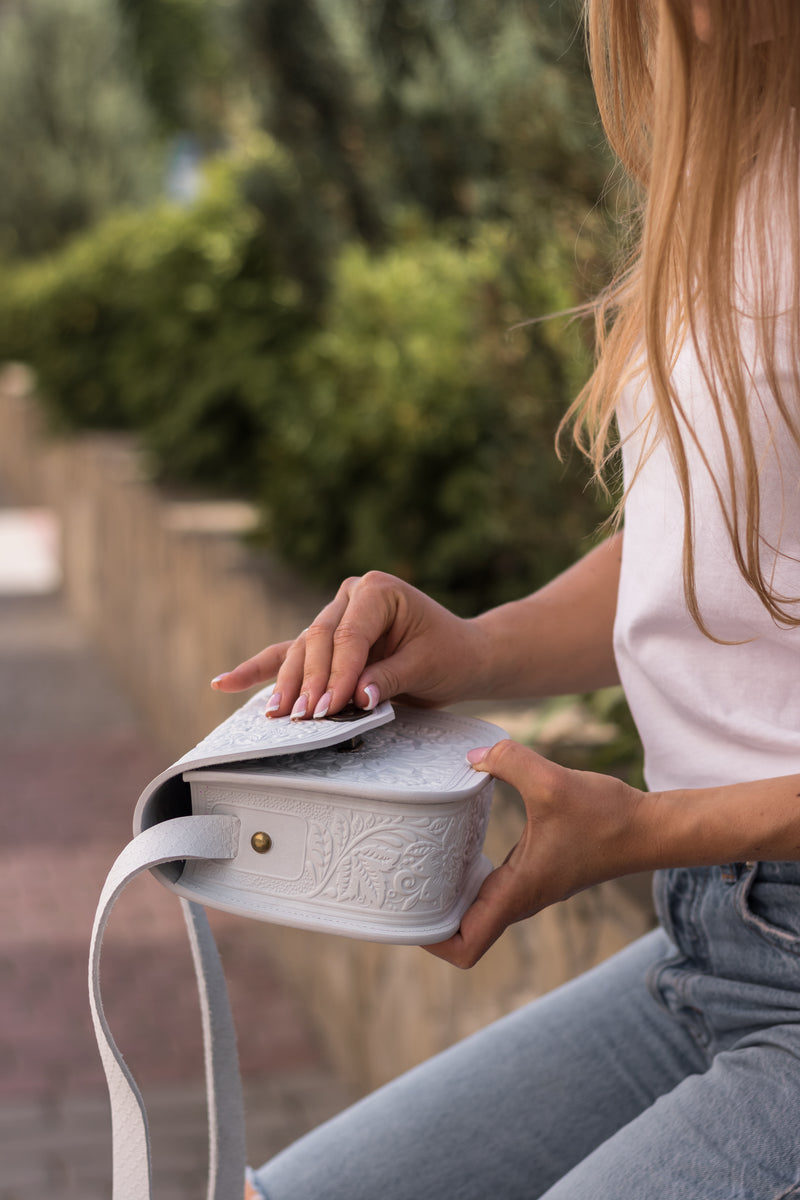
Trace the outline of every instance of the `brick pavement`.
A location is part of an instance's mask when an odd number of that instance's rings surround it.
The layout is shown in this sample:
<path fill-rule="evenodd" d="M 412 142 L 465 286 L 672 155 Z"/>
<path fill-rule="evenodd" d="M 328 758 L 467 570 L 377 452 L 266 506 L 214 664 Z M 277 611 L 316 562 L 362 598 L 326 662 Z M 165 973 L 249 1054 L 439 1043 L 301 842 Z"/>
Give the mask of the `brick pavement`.
<path fill-rule="evenodd" d="M 104 1082 L 91 1030 L 86 993 L 86 957 L 91 920 L 103 878 L 114 856 L 129 838 L 133 805 L 143 785 L 165 765 L 55 596 L 0 598 L 0 1179 L 0 1200 L 33 1200 L 46 1195 L 63 1200 L 108 1200 L 110 1193 L 110 1125 Z M 205 1194 L 206 1147 L 199 1015 L 188 948 L 177 901 L 149 876 L 134 883 L 115 908 L 104 951 L 104 996 L 111 1027 L 144 1092 L 153 1126 L 155 1200 L 195 1200 Z M 308 1027 L 269 963 L 269 927 L 216 913 L 213 923 L 227 971 L 238 1032 L 248 1108 L 248 1144 L 251 1161 L 260 1160 L 346 1103 L 349 1091 L 327 1070 Z"/>

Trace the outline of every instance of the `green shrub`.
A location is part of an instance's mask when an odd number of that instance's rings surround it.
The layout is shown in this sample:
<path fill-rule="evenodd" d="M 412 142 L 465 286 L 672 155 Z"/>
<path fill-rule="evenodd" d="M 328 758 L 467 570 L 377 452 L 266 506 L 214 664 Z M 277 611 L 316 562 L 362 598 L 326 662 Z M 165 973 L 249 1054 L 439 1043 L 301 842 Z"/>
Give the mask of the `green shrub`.
<path fill-rule="evenodd" d="M 324 583 L 374 567 L 397 573 L 464 611 L 507 599 L 542 582 L 575 558 L 602 516 L 595 494 L 586 490 L 586 473 L 562 467 L 552 445 L 557 424 L 589 367 L 578 329 L 561 318 L 509 333 L 510 327 L 527 316 L 561 310 L 571 302 L 564 248 L 549 242 L 534 261 L 518 262 L 513 238 L 491 227 L 466 248 L 432 239 L 412 241 L 373 258 L 361 247 L 350 247 L 340 258 L 334 273 L 326 328 L 304 343 L 294 361 L 295 402 L 275 415 L 263 488 L 267 535 L 285 557 Z"/>
<path fill-rule="evenodd" d="M 240 198 L 235 171 L 217 171 L 200 203 L 190 209 L 166 204 L 148 211 L 113 217 L 78 239 L 58 256 L 10 271 L 0 305 L 0 358 L 26 359 L 36 369 L 42 400 L 54 426 L 65 430 L 83 428 L 137 429 L 160 477 L 199 483 L 213 490 L 254 491 L 260 471 L 260 452 L 269 431 L 271 410 L 282 403 L 282 360 L 315 323 L 301 289 L 276 267 L 280 230 L 272 230 Z M 284 164 L 276 157 L 274 168 L 279 175 Z"/>
<path fill-rule="evenodd" d="M 484 225 L 468 243 L 431 236 L 409 216 L 394 229 L 395 246 L 377 255 L 353 244 L 332 260 L 325 298 L 287 275 L 280 230 L 241 198 L 242 167 L 218 172 L 203 199 L 191 209 L 168 206 L 111 219 L 52 259 L 9 271 L 0 304 L 0 358 L 26 359 L 37 370 L 42 400 L 54 424 L 64 429 L 101 428 L 137 430 L 158 478 L 256 498 L 263 506 L 262 538 L 305 574 L 326 586 L 373 567 L 396 572 L 465 612 L 513 597 L 550 577 L 582 551 L 602 514 L 584 471 L 559 464 L 552 445 L 558 421 L 589 367 L 578 327 L 561 318 L 508 331 L 523 319 L 569 307 L 573 243 L 553 234 L 526 256 L 502 227 Z M 256 154 L 261 178 L 289 199 L 296 182 L 284 159 L 267 145 Z"/>

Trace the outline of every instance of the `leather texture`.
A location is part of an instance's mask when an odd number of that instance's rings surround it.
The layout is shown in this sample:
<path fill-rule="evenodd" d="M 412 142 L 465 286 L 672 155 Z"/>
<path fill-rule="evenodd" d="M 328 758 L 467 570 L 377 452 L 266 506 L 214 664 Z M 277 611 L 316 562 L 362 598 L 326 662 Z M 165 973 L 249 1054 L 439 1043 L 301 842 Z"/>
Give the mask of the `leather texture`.
<path fill-rule="evenodd" d="M 233 862 L 190 861 L 180 873 L 169 867 L 155 868 L 156 877 L 177 895 L 205 906 L 275 923 L 374 941 L 418 945 L 440 942 L 454 933 L 492 865 L 481 855 L 494 781 L 472 769 L 465 756 L 471 747 L 492 745 L 506 735 L 495 725 L 460 714 L 398 706 L 357 719 L 286 723 L 264 720 L 264 695 L 255 697 L 147 786 L 137 805 L 133 833 L 183 814 L 233 814 L 241 819 L 240 852 Z M 270 853 L 259 854 L 252 844 L 253 834 L 270 835 Z M 349 733 L 347 752 L 331 743 Z"/>
<path fill-rule="evenodd" d="M 89 964 L 90 1009 L 111 1102 L 113 1153 L 113 1200 L 152 1200 L 150 1143 L 145 1106 L 140 1092 L 113 1038 L 103 1010 L 100 983 L 100 962 L 103 937 L 113 905 L 126 886 L 142 872 L 169 861 L 193 859 L 229 860 L 238 852 L 239 820 L 231 816 L 193 816 L 174 818 L 144 831 L 125 847 L 111 868 L 100 897 L 92 934 Z M 210 1156 L 208 1200 L 230 1200 L 241 1195 L 245 1173 L 244 1114 L 234 1028 L 222 968 L 205 912 L 199 905 L 182 901 L 196 970 L 201 1006 L 209 1116 Z"/>
<path fill-rule="evenodd" d="M 91 1012 L 112 1106 L 113 1200 L 152 1200 L 151 1155 L 145 1106 L 140 1092 L 112 1036 L 102 1007 L 99 955 L 112 906 L 127 884 L 148 869 L 181 899 L 193 956 L 201 1007 L 209 1117 L 210 1164 L 207 1200 L 235 1200 L 245 1188 L 244 1116 L 235 1034 L 222 967 L 202 903 L 247 916 L 378 940 L 418 944 L 441 940 L 453 931 L 491 865 L 480 853 L 491 796 L 491 780 L 476 779 L 464 756 L 470 746 L 493 744 L 506 735 L 494 725 L 450 714 L 406 710 L 397 721 L 391 704 L 380 704 L 374 712 L 316 722 L 264 721 L 263 710 L 270 688 L 253 697 L 204 740 L 150 783 L 140 798 L 134 818 L 134 837 L 114 862 L 101 893 L 90 944 L 89 981 Z M 265 879 L 233 862 L 250 843 L 249 813 L 267 790 L 272 812 L 305 826 L 301 878 Z M 213 813 L 197 813 L 203 783 L 192 793 L 184 774 L 227 765 L 240 772 L 249 761 L 254 772 L 270 772 L 249 802 L 237 794 L 238 815 L 215 801 Z M 350 763 L 342 754 L 319 752 L 370 730 L 369 748 Z M 302 784 L 308 796 L 278 796 L 282 779 L 290 791 Z M 296 754 L 316 751 L 298 771 Z M 450 892 L 443 894 L 441 877 L 453 875 Z M 458 797 L 462 807 L 458 817 L 451 802 Z M 368 898 L 375 911 L 367 923 Z M 252 1175 L 248 1187 L 259 1191 Z M 320 912 L 312 910 L 318 894 Z"/>
<path fill-rule="evenodd" d="M 325 718 L 318 721 L 292 721 L 289 717 L 264 720 L 264 710 L 272 690 L 272 685 L 254 695 L 199 743 L 154 779 L 144 790 L 134 812 L 133 831 L 135 835 L 161 820 L 159 797 L 165 788 L 172 790 L 184 772 L 191 769 L 257 760 L 316 750 L 346 741 L 394 720 L 395 714 L 393 706 L 387 702 L 380 703 L 376 709 L 346 721 Z"/>

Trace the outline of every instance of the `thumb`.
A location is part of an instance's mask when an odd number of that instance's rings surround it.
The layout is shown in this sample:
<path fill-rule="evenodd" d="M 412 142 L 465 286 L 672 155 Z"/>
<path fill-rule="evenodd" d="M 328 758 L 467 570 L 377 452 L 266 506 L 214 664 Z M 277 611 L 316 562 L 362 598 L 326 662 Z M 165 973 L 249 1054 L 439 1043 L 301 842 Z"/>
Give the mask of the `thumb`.
<path fill-rule="evenodd" d="M 485 772 L 500 780 L 508 783 L 518 791 L 522 792 L 525 782 L 530 783 L 531 777 L 553 769 L 554 765 L 530 748 L 510 739 L 505 739 L 496 743 L 491 747 L 482 747 L 468 752 L 467 759 L 475 770 Z"/>

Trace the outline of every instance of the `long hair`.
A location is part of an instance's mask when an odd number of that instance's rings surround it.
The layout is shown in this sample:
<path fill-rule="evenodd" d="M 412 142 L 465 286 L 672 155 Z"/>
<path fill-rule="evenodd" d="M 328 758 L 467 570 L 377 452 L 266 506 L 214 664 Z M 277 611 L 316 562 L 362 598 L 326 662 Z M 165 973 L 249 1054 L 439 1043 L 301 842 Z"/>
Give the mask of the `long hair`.
<path fill-rule="evenodd" d="M 637 200 L 631 207 L 633 250 L 596 307 L 598 360 L 593 375 L 570 410 L 575 438 L 601 475 L 613 450 L 615 413 L 623 388 L 647 374 L 654 402 L 647 419 L 654 437 L 667 439 L 684 503 L 684 591 L 692 619 L 709 638 L 698 603 L 695 568 L 695 523 L 687 456 L 687 438 L 711 475 L 739 571 L 778 625 L 800 626 L 796 597 L 779 594 L 762 555 L 760 460 L 748 409 L 748 366 L 741 352 L 737 286 L 743 196 L 747 196 L 749 259 L 757 350 L 772 397 L 771 410 L 797 448 L 800 444 L 800 1 L 790 0 L 587 0 L 586 13 L 590 60 L 600 114 L 611 145 L 633 183 Z M 687 338 L 692 339 L 718 423 L 724 468 L 712 467 L 671 379 L 673 364 Z M 775 223 L 758 218 L 777 210 L 781 213 L 780 244 L 776 246 Z M 776 266 L 790 282 L 776 303 Z"/>

